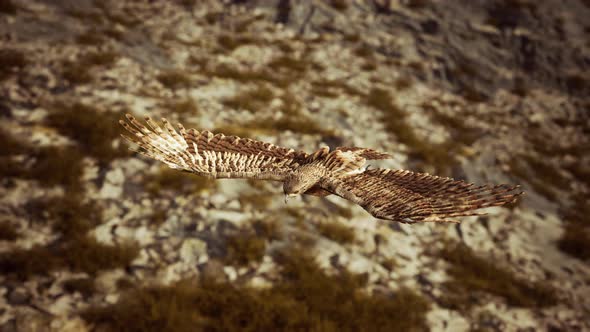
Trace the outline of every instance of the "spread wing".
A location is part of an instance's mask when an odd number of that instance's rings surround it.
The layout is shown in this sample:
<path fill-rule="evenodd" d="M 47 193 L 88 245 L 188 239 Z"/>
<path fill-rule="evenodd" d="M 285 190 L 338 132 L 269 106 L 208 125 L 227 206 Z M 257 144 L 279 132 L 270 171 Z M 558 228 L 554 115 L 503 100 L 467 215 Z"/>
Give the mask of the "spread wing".
<path fill-rule="evenodd" d="M 211 178 L 251 178 L 281 181 L 290 172 L 306 159 L 307 153 L 251 139 L 212 133 L 207 131 L 200 132 L 194 129 L 187 130 L 179 123 L 179 133 L 174 129 L 166 119 L 162 119 L 164 130 L 149 117 L 145 119 L 149 128 L 143 125 L 132 116 L 127 114 L 127 122 L 122 120 L 118 122 L 132 135 L 128 136 L 121 135 L 129 141 L 136 144 L 138 148 L 133 150 L 149 157 L 166 163 L 169 167 L 194 173 Z"/>
<path fill-rule="evenodd" d="M 494 186 L 488 185 L 478 186 L 468 183 L 447 178 L 402 170 L 372 169 L 362 173 L 341 177 L 330 178 L 322 183 L 322 187 L 327 190 L 360 205 L 376 218 L 408 223 L 429 221 L 442 222 L 457 222 L 448 218 L 463 216 L 482 215 L 474 210 L 487 207 L 503 205 L 514 201 L 522 192 L 517 190 L 518 186 L 498 185 Z"/>
<path fill-rule="evenodd" d="M 373 149 L 368 148 L 352 147 L 338 147 L 334 150 L 339 150 L 344 152 L 351 151 L 357 155 L 366 159 L 367 160 L 372 160 L 391 159 L 392 157 L 391 155 L 383 152 L 377 151 Z"/>

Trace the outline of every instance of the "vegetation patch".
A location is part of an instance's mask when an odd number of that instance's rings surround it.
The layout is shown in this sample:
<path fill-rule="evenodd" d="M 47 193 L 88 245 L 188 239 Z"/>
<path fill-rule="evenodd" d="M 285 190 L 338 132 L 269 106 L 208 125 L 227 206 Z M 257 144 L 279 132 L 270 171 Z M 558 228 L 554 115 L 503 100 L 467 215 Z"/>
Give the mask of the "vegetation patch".
<path fill-rule="evenodd" d="M 129 152 L 122 144 L 114 148 L 113 141 L 118 138 L 121 131 L 117 123 L 120 117 L 119 114 L 112 113 L 100 110 L 84 104 L 76 103 L 72 105 L 59 104 L 54 106 L 46 120 L 47 124 L 55 128 L 63 135 L 68 137 L 77 142 L 81 150 L 93 157 L 102 163 L 107 163 L 117 158 L 129 156 Z"/>
<path fill-rule="evenodd" d="M 58 198 L 54 198 L 34 200 L 25 204 L 24 209 L 29 220 L 34 223 L 50 223 L 52 227 L 60 236 L 54 241 L 44 246 L 38 245 L 28 249 L 14 249 L 0 254 L 0 273 L 23 280 L 35 275 L 45 275 L 58 270 L 68 270 L 78 272 L 83 272 L 94 275 L 100 271 L 128 266 L 137 255 L 139 251 L 138 247 L 134 244 L 109 245 L 100 243 L 93 237 L 88 235 L 88 232 L 101 222 L 101 213 L 97 206 L 91 203 L 82 203 L 79 193 Z"/>
<path fill-rule="evenodd" d="M 92 52 L 81 55 L 78 60 L 74 62 L 70 61 L 64 63 L 62 71 L 62 77 L 66 79 L 69 83 L 80 85 L 92 82 L 93 78 L 91 71 L 96 67 L 105 67 L 112 66 L 120 56 L 118 53 L 111 51 L 105 51 L 103 52 Z"/>
<path fill-rule="evenodd" d="M 558 194 L 555 188 L 569 190 L 571 181 L 567 178 L 552 165 L 545 160 L 542 160 L 530 154 L 524 154 L 510 160 L 509 164 L 511 172 L 513 175 L 525 181 L 538 193 L 552 201 L 556 199 Z"/>
<path fill-rule="evenodd" d="M 392 271 L 396 269 L 399 265 L 399 263 L 394 259 L 396 258 L 385 258 L 381 260 L 380 263 L 385 269 L 391 272 Z"/>
<path fill-rule="evenodd" d="M 83 157 L 77 148 L 67 147 L 50 147 L 37 150 L 34 154 L 35 161 L 31 168 L 20 175 L 28 179 L 36 180 L 43 186 L 47 187 L 61 185 L 72 192 L 76 192 L 82 190 L 81 179 L 83 172 L 83 166 L 82 161 Z"/>
<path fill-rule="evenodd" d="M 134 289 L 125 294 L 116 304 L 88 309 L 82 312 L 82 317 L 87 321 L 106 331 L 160 331 L 165 330 L 180 331 L 346 331 L 428 331 L 425 316 L 429 309 L 428 302 L 422 297 L 407 289 L 402 288 L 391 295 L 369 295 L 363 290 L 366 278 L 345 271 L 335 274 L 328 274 L 316 265 L 313 259 L 297 249 L 281 254 L 277 259 L 281 265 L 281 279 L 271 289 L 256 289 L 208 280 L 194 281 L 184 281 L 168 286 L 160 286 Z"/>
<path fill-rule="evenodd" d="M 440 301 L 441 306 L 453 309 L 467 309 L 478 301 L 476 292 L 483 292 L 503 298 L 509 305 L 519 307 L 544 307 L 556 305 L 558 301 L 557 291 L 549 285 L 539 281 L 533 282 L 523 279 L 506 269 L 496 265 L 494 261 L 485 259 L 475 254 L 470 248 L 463 244 L 454 244 L 448 243 L 438 254 L 449 263 L 447 273 L 453 278 L 444 284 L 445 289 L 444 296 Z"/>
<path fill-rule="evenodd" d="M 1 81 L 18 72 L 28 64 L 27 58 L 24 53 L 18 50 L 12 49 L 0 49 L 0 81 Z M 2 6 L 0 5 L 0 11 Z"/>
<path fill-rule="evenodd" d="M 86 236 L 80 236 L 64 242 L 59 242 L 46 246 L 36 246 L 29 249 L 16 249 L 0 253 L 0 272 L 5 275 L 15 277 L 21 280 L 25 280 L 33 275 L 46 275 L 53 271 L 67 269 L 78 272 L 84 272 L 93 275 L 100 271 L 128 266 L 137 255 L 139 251 L 136 245 L 120 245 L 114 246 L 98 243 L 94 238 Z"/>
<path fill-rule="evenodd" d="M 189 88 L 193 85 L 193 81 L 189 75 L 185 71 L 177 70 L 168 70 L 162 72 L 155 77 L 164 87 L 174 90 L 184 88 Z"/>
<path fill-rule="evenodd" d="M 212 76 L 226 79 L 230 79 L 245 83 L 260 82 L 266 82 L 281 88 L 285 88 L 294 82 L 300 76 L 294 76 L 292 72 L 288 70 L 283 70 L 277 71 L 270 68 L 264 68 L 255 70 L 249 69 L 240 69 L 228 64 L 223 63 L 212 68 L 205 68 L 204 75 Z M 281 64 L 275 64 L 275 66 L 281 66 Z"/>
<path fill-rule="evenodd" d="M 269 62 L 268 66 L 276 71 L 280 71 L 288 75 L 292 75 L 292 79 L 301 78 L 306 72 L 309 66 L 309 63 L 303 59 L 297 59 L 291 56 L 286 55 L 282 55 Z"/>
<path fill-rule="evenodd" d="M 147 175 L 145 179 L 146 187 L 145 187 L 150 194 L 157 195 L 164 191 L 170 191 L 179 193 L 192 194 L 212 190 L 216 187 L 216 183 L 214 180 L 192 174 L 189 174 L 172 169 L 166 166 L 162 166 L 158 173 Z"/>
<path fill-rule="evenodd" d="M 333 241 L 337 242 L 341 244 L 347 244 L 355 242 L 355 233 L 353 229 L 347 226 L 335 221 L 329 221 L 327 222 L 322 222 L 317 224 L 316 227 L 319 233 L 323 236 Z"/>
<path fill-rule="evenodd" d="M 374 60 L 368 60 L 364 62 L 360 65 L 361 70 L 368 71 L 374 71 L 377 69 L 378 63 Z"/>
<path fill-rule="evenodd" d="M 82 187 L 80 181 L 83 170 L 83 166 L 81 162 L 83 157 L 76 148 L 66 147 L 47 147 L 31 149 L 28 151 L 25 145 L 15 145 L 11 147 L 9 143 L 0 144 L 6 146 L 7 150 L 0 153 L 0 175 L 4 178 L 20 178 L 30 180 L 36 180 L 41 186 L 48 187 L 58 185 L 62 185 L 73 192 L 81 191 Z M 10 156 L 2 156 L 3 152 L 16 153 L 28 153 L 31 158 L 32 162 L 25 165 L 20 161 L 15 160 Z"/>
<path fill-rule="evenodd" d="M 14 3 L 12 0 L 3 0 L 1 1 L 0 2 L 0 13 L 4 14 L 13 15 L 17 13 L 18 8 Z"/>
<path fill-rule="evenodd" d="M 260 262 L 265 254 L 266 248 L 266 243 L 265 239 L 260 237 L 254 233 L 246 231 L 241 231 L 226 238 L 226 244 L 227 252 L 225 258 L 225 262 L 232 265 L 247 266 L 254 262 Z"/>
<path fill-rule="evenodd" d="M 149 224 L 158 227 L 162 225 L 166 222 L 167 218 L 167 212 L 165 209 L 159 208 L 155 208 L 149 220 Z"/>
<path fill-rule="evenodd" d="M 256 210 L 266 210 L 271 204 L 273 199 L 273 195 L 269 195 L 268 193 L 260 192 L 254 192 L 256 193 L 244 194 L 240 195 L 238 199 L 242 207 L 246 206 L 252 208 Z"/>
<path fill-rule="evenodd" d="M 94 29 L 89 29 L 76 37 L 76 41 L 78 44 L 85 45 L 100 45 L 106 43 L 107 39 L 103 33 Z"/>
<path fill-rule="evenodd" d="M 346 219 L 349 219 L 353 217 L 353 212 L 350 208 L 336 204 L 329 204 L 328 206 L 331 214 L 332 213 L 341 216 Z"/>
<path fill-rule="evenodd" d="M 65 291 L 69 293 L 79 293 L 86 298 L 90 296 L 95 293 L 96 289 L 93 278 L 77 278 L 73 279 L 70 279 L 64 282 L 62 285 Z"/>
<path fill-rule="evenodd" d="M 28 152 L 30 148 L 26 143 L 22 142 L 22 140 L 15 138 L 11 135 L 9 135 L 5 130 L 0 130 L 0 157 L 3 157 L 13 155 L 23 154 Z"/>
<path fill-rule="evenodd" d="M 319 80 L 312 82 L 312 93 L 322 96 L 329 97 L 336 97 L 343 93 L 352 96 L 366 97 L 366 94 L 343 81 L 339 80 Z"/>
<path fill-rule="evenodd" d="M 431 102 L 425 102 L 421 104 L 422 108 L 427 111 L 430 118 L 445 128 L 449 133 L 451 137 L 447 142 L 443 144 L 447 151 L 450 151 L 454 153 L 460 152 L 460 147 L 465 146 L 469 146 L 482 136 L 482 130 L 469 126 L 465 120 L 465 115 L 457 114 L 453 116 L 442 111 Z M 436 100 L 442 104 L 447 104 L 448 106 L 452 106 L 451 102 L 447 102 L 440 100 Z"/>
<path fill-rule="evenodd" d="M 590 228 L 586 227 L 586 228 L 576 224 L 567 224 L 564 233 L 557 243 L 560 250 L 569 255 L 584 261 L 590 260 Z"/>
<path fill-rule="evenodd" d="M 282 105 L 279 110 L 281 114 L 279 118 L 271 117 L 263 117 L 254 121 L 243 123 L 238 126 L 224 126 L 215 129 L 226 134 L 247 137 L 253 132 L 259 131 L 273 133 L 282 132 L 288 130 L 296 133 L 313 135 L 317 134 L 325 136 L 335 136 L 335 132 L 330 129 L 321 127 L 320 122 L 311 119 L 303 113 L 303 105 L 294 95 L 287 93 L 281 97 L 282 101 Z"/>
<path fill-rule="evenodd" d="M 330 0 L 329 2 L 332 7 L 337 10 L 341 11 L 345 11 L 348 9 L 349 5 L 349 4 L 348 0 Z"/>
<path fill-rule="evenodd" d="M 256 84 L 255 87 L 237 94 L 235 96 L 222 100 L 222 104 L 230 108 L 237 109 L 243 109 L 247 110 L 251 112 L 256 112 L 265 108 L 274 98 L 274 94 L 271 88 L 264 84 Z"/>
<path fill-rule="evenodd" d="M 90 202 L 83 203 L 78 195 L 66 195 L 62 197 L 50 198 L 45 198 L 29 201 L 25 206 L 25 210 L 31 222 L 36 223 L 43 223 L 50 222 L 54 230 L 66 238 L 72 238 L 86 234 L 88 231 L 100 224 L 102 216 L 101 211 L 96 205 Z"/>
<path fill-rule="evenodd" d="M 396 89 L 400 91 L 405 90 L 411 87 L 413 83 L 413 81 L 410 77 L 406 76 L 404 76 L 397 78 L 394 82 L 394 87 L 395 85 Z"/>
<path fill-rule="evenodd" d="M 182 100 L 173 99 L 166 102 L 164 106 L 171 111 L 171 112 L 180 116 L 184 116 L 197 115 L 199 114 L 199 109 L 197 104 L 192 98 L 187 98 Z"/>
<path fill-rule="evenodd" d="M 314 121 L 306 116 L 292 117 L 286 116 L 288 117 L 282 117 L 278 119 L 271 119 L 269 118 L 250 123 L 243 124 L 244 127 L 253 130 L 259 130 L 272 133 L 281 132 L 288 130 L 296 133 L 313 135 L 317 134 L 325 136 L 334 136 L 335 134 L 333 130 L 324 128 L 316 121 Z"/>
<path fill-rule="evenodd" d="M 19 236 L 19 234 L 16 226 L 11 222 L 7 220 L 0 220 L 0 241 L 15 241 Z"/>
<path fill-rule="evenodd" d="M 250 35 L 246 34 L 229 34 L 223 33 L 218 36 L 217 41 L 220 46 L 225 50 L 232 51 L 237 48 L 244 45 L 251 44 L 255 44 L 259 42 L 257 39 Z"/>
<path fill-rule="evenodd" d="M 72 62 L 68 62 L 64 64 L 61 74 L 61 76 L 71 84 L 78 85 L 82 85 L 87 84 L 93 81 L 93 77 L 90 71 L 89 67 L 80 66 Z"/>
<path fill-rule="evenodd" d="M 559 249 L 571 256 L 584 261 L 590 260 L 590 207 L 587 195 L 579 194 L 572 198 L 573 203 L 572 206 L 559 210 L 566 225 L 564 233 L 557 243 Z"/>
<path fill-rule="evenodd" d="M 437 173 L 443 175 L 448 174 L 453 163 L 455 162 L 451 155 L 447 146 L 438 144 L 430 144 L 427 139 L 418 136 L 412 128 L 408 121 L 406 112 L 395 105 L 392 97 L 389 91 L 373 87 L 366 98 L 366 104 L 381 111 L 383 124 L 388 132 L 396 136 L 398 140 L 409 148 L 409 157 L 413 158 L 423 165 L 428 165 L 434 167 Z"/>
<path fill-rule="evenodd" d="M 79 64 L 87 66 L 111 66 L 120 58 L 120 54 L 116 52 L 112 51 L 104 51 L 102 52 L 92 52 L 84 54 L 79 60 Z"/>
<path fill-rule="evenodd" d="M 254 221 L 253 224 L 254 229 L 257 236 L 264 238 L 270 241 L 279 240 L 283 238 L 281 231 L 280 226 L 276 221 L 270 220 L 263 220 L 259 219 Z"/>

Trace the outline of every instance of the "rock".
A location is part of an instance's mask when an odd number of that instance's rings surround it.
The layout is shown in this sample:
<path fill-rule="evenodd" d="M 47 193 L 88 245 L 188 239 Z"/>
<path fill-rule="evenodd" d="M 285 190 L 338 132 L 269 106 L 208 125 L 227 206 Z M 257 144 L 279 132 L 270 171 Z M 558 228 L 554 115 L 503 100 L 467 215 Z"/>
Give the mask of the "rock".
<path fill-rule="evenodd" d="M 118 289 L 117 284 L 119 280 L 125 276 L 125 272 L 119 268 L 114 270 L 106 271 L 101 273 L 96 277 L 94 279 L 94 283 L 96 290 L 102 293 L 115 293 Z"/>
<path fill-rule="evenodd" d="M 105 182 L 99 193 L 99 197 L 103 199 L 116 199 L 120 197 L 122 193 L 122 187 L 119 185 L 114 184 L 107 182 Z"/>
<path fill-rule="evenodd" d="M 232 266 L 225 266 L 224 265 L 223 270 L 229 281 L 235 281 L 237 278 L 238 274 L 236 268 L 235 268 Z"/>
<path fill-rule="evenodd" d="M 190 263 L 195 264 L 199 261 L 201 257 L 207 256 L 207 243 L 199 239 L 186 239 L 182 244 L 180 251 L 180 259 L 186 263 Z"/>
<path fill-rule="evenodd" d="M 264 278 L 257 276 L 254 277 L 248 280 L 247 285 L 254 288 L 261 289 L 266 289 L 271 288 L 273 284 Z"/>
<path fill-rule="evenodd" d="M 40 313 L 36 311 L 26 311 L 24 312 L 20 312 L 15 316 L 16 326 L 16 330 L 20 332 L 50 332 L 50 319 L 49 315 Z"/>
<path fill-rule="evenodd" d="M 216 193 L 216 194 L 211 195 L 209 199 L 210 203 L 216 208 L 222 208 L 225 204 L 227 200 L 227 199 L 224 195 L 220 193 Z"/>
<path fill-rule="evenodd" d="M 52 331 L 67 332 L 83 332 L 90 331 L 90 329 L 84 320 L 79 317 L 60 316 L 52 320 L 51 325 Z"/>
<path fill-rule="evenodd" d="M 249 220 L 249 215 L 240 211 L 214 210 L 209 210 L 207 218 L 219 221 L 227 221 L 235 225 L 235 226 L 239 226 L 244 225 L 245 221 Z"/>
<path fill-rule="evenodd" d="M 108 294 L 105 298 L 105 302 L 109 304 L 114 304 L 118 302 L 120 295 L 118 294 Z"/>

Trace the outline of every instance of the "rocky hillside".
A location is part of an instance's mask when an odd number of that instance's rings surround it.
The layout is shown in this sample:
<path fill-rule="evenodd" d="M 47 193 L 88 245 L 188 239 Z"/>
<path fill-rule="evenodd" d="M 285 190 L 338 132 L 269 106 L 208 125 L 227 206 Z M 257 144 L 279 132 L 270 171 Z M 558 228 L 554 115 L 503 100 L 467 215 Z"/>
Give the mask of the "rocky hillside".
<path fill-rule="evenodd" d="M 438 1 L 434 0 L 230 1 L 23 1 L 0 1 L 0 331 L 173 331 L 282 330 L 355 331 L 429 330 L 438 331 L 575 331 L 590 330 L 590 38 L 590 2 L 549 0 Z M 284 203 L 280 185 L 246 180 L 208 180 L 174 171 L 127 151 L 117 121 L 124 113 L 168 119 L 191 127 L 254 138 L 310 152 L 321 146 L 359 145 L 393 153 L 395 158 L 372 166 L 411 169 L 470 181 L 521 184 L 527 195 L 513 207 L 488 209 L 488 216 L 464 218 L 462 224 L 390 224 L 376 220 L 359 207 L 336 197 L 304 197 Z"/>

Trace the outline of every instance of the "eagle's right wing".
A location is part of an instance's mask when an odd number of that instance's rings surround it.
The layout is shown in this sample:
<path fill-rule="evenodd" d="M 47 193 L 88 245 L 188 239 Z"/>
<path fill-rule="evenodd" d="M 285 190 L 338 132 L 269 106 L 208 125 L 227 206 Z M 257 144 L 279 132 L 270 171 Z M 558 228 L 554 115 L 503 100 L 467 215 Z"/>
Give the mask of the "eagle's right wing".
<path fill-rule="evenodd" d="M 455 222 L 454 217 L 480 215 L 474 210 L 494 206 L 500 206 L 514 201 L 522 193 L 517 186 L 501 185 L 488 185 L 476 186 L 472 184 L 448 178 L 421 173 L 416 173 L 404 170 L 372 169 L 360 173 L 324 179 L 320 186 L 324 189 L 360 205 L 375 217 L 382 219 L 408 223 L 431 221 L 438 222 Z"/>
<path fill-rule="evenodd" d="M 169 167 L 194 173 L 211 178 L 250 178 L 282 181 L 284 177 L 303 162 L 308 155 L 304 152 L 298 151 L 251 139 L 212 133 L 207 131 L 200 132 L 194 129 L 187 130 L 179 123 L 180 134 L 171 126 L 169 122 L 163 119 L 164 130 L 149 117 L 145 118 L 149 128 L 140 123 L 132 115 L 126 114 L 127 122 L 120 120 L 120 124 L 132 135 L 128 136 L 122 135 L 127 140 L 138 145 L 136 151 L 149 157 L 166 163 Z"/>

